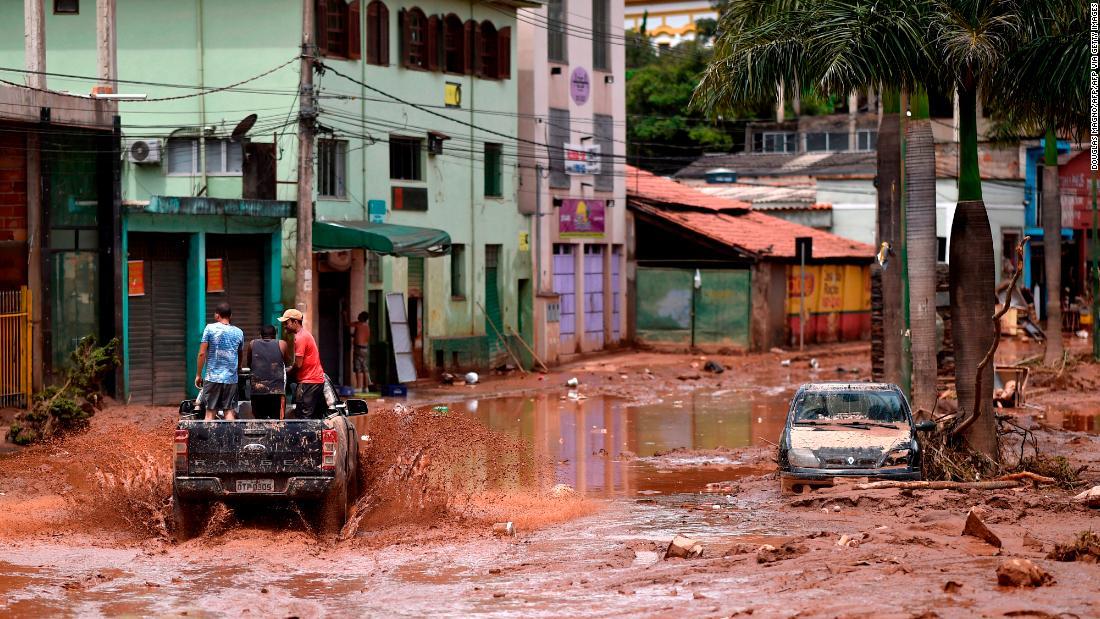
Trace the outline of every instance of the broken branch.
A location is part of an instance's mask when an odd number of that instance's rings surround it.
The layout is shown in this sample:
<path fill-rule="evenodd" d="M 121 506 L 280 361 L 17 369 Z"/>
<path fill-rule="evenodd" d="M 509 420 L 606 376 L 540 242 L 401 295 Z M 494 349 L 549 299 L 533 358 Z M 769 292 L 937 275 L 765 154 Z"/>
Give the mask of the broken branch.
<path fill-rule="evenodd" d="M 1001 309 L 992 316 L 994 335 L 993 341 L 988 351 L 977 367 L 975 385 L 974 403 L 971 415 L 965 419 L 950 432 L 951 436 L 960 435 L 976 422 L 982 413 L 982 408 L 983 375 L 986 368 L 992 361 L 1000 342 L 1000 320 L 1007 313 L 1011 306 L 1012 296 L 1011 291 L 1015 289 L 1022 272 L 1024 245 L 1029 242 L 1031 236 L 1026 236 L 1016 245 L 1016 264 L 1009 288 L 1009 292 Z"/>
<path fill-rule="evenodd" d="M 907 489 L 952 490 L 967 490 L 971 489 L 990 490 L 1017 488 L 1025 485 L 1022 480 L 963 482 L 949 481 L 882 481 L 857 484 L 856 488 L 860 490 L 868 490 L 892 488 Z"/>

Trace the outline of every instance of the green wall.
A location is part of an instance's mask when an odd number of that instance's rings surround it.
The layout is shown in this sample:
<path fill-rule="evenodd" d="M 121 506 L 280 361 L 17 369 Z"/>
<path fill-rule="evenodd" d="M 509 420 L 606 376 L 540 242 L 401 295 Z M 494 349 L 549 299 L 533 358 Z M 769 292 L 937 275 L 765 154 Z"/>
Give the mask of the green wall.
<path fill-rule="evenodd" d="M 749 349 L 751 297 L 751 277 L 748 269 L 726 270 L 712 269 L 700 271 L 701 285 L 698 291 L 694 289 L 694 270 L 688 269 L 641 267 L 637 273 L 637 339 L 648 344 L 666 344 L 686 347 L 694 344 L 701 347 Z"/>

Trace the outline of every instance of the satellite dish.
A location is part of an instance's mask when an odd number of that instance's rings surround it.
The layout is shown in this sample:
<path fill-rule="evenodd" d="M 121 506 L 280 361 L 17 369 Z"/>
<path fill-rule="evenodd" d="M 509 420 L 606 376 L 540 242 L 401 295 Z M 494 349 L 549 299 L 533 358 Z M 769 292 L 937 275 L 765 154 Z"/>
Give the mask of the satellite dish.
<path fill-rule="evenodd" d="M 248 133 L 255 124 L 258 118 L 256 114 L 254 113 L 248 115 L 238 123 L 232 132 L 231 137 L 235 140 L 242 138 Z"/>

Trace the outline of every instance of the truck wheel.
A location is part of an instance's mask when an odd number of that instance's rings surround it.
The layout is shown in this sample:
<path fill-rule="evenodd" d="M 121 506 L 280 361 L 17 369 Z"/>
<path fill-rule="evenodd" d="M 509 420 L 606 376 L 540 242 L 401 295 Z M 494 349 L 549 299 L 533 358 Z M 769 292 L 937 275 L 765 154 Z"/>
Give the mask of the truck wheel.
<path fill-rule="evenodd" d="M 319 503 L 317 507 L 316 526 L 319 534 L 323 536 L 334 536 L 338 535 L 346 522 L 348 510 L 348 499 L 347 474 L 341 470 L 334 479 L 329 489 Z"/>
<path fill-rule="evenodd" d="M 173 491 L 172 500 L 172 522 L 176 541 L 182 543 L 202 533 L 206 525 L 209 512 L 209 505 L 205 502 L 198 502 L 183 500 Z"/>

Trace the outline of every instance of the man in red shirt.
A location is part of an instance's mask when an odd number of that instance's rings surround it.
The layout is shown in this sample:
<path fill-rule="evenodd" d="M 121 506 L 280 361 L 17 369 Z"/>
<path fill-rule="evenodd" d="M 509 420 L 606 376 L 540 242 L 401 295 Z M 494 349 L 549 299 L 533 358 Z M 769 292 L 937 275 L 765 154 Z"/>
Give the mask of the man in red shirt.
<path fill-rule="evenodd" d="M 278 320 L 282 323 L 286 332 L 292 336 L 294 355 L 293 370 L 296 371 L 298 384 L 294 397 L 296 418 L 323 418 L 328 410 L 324 392 L 324 375 L 315 339 L 303 326 L 304 315 L 298 309 L 287 309 Z"/>

